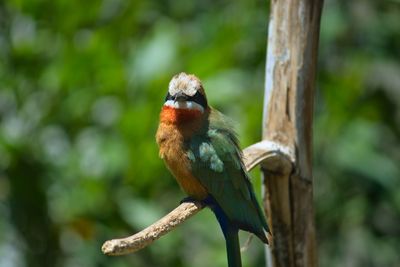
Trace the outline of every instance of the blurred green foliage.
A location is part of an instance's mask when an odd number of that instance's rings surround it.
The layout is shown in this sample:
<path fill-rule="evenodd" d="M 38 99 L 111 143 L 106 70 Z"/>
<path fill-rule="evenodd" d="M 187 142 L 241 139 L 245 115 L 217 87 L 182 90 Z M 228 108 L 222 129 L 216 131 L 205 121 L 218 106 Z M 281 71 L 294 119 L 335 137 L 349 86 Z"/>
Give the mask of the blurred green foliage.
<path fill-rule="evenodd" d="M 159 158 L 154 138 L 160 110 L 169 80 L 177 72 L 184 71 L 198 75 L 204 82 L 210 103 L 236 120 L 243 148 L 260 139 L 268 11 L 268 2 L 255 0 L 215 1 L 97 0 L 93 1 L 41 0 L 10 0 L 0 2 L 0 267 L 41 266 L 111 266 L 226 266 L 224 242 L 218 226 L 210 211 L 204 211 L 165 237 L 138 253 L 122 257 L 106 257 L 101 254 L 100 247 L 104 240 L 136 232 L 171 210 L 184 196 Z M 314 167 L 316 222 L 318 233 L 320 266 L 400 266 L 400 228 L 400 2 L 393 0 L 326 0 L 322 19 L 314 130 Z M 263 266 L 264 262 L 261 243 L 255 240 L 244 256 L 244 266 Z M 260 190 L 257 170 L 253 175 L 255 186 Z"/>

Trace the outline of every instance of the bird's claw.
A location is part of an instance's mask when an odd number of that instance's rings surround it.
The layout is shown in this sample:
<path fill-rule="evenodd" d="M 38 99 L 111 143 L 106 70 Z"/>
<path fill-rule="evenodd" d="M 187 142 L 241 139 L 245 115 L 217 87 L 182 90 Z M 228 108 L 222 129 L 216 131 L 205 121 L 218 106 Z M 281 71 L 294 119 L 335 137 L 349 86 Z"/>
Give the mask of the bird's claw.
<path fill-rule="evenodd" d="M 192 197 L 189 196 L 184 198 L 180 201 L 180 204 L 187 203 L 192 203 L 197 201 Z"/>

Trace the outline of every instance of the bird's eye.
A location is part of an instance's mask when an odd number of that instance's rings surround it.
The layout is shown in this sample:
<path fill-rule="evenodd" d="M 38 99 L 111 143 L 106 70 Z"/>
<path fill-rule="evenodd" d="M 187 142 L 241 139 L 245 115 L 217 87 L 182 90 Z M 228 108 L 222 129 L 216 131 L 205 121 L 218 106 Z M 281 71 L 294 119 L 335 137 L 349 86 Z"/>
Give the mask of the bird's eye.
<path fill-rule="evenodd" d="M 202 94 L 198 91 L 197 90 L 196 94 L 188 98 L 190 99 L 187 100 L 193 101 L 199 104 L 204 108 L 207 108 L 207 101 L 203 94 Z"/>
<path fill-rule="evenodd" d="M 168 92 L 165 98 L 165 101 L 172 100 L 173 100 L 173 98 L 170 94 L 169 92 Z"/>

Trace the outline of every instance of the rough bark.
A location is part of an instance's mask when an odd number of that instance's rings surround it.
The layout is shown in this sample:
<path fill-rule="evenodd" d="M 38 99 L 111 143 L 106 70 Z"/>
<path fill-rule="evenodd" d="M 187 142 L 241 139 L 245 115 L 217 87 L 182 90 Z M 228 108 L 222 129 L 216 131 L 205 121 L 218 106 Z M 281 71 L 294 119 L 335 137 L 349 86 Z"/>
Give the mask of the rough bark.
<path fill-rule="evenodd" d="M 292 164 L 281 166 L 262 164 L 264 182 L 264 206 L 272 228 L 273 240 L 271 250 L 267 253 L 271 258 L 267 260 L 269 266 L 317 266 L 312 190 L 312 128 L 314 85 L 316 72 L 320 19 L 323 0 L 272 0 L 269 27 L 266 74 L 263 128 L 263 139 L 277 143 L 289 148 L 290 154 L 286 155 L 285 160 L 292 159 Z"/>
<path fill-rule="evenodd" d="M 168 214 L 159 220 L 143 230 L 138 233 L 128 237 L 119 239 L 114 239 L 107 241 L 103 244 L 102 249 L 103 253 L 107 255 L 112 255 L 114 256 L 127 254 L 135 252 L 149 245 L 162 236 L 166 234 L 198 212 L 204 207 L 201 203 L 183 203 Z"/>

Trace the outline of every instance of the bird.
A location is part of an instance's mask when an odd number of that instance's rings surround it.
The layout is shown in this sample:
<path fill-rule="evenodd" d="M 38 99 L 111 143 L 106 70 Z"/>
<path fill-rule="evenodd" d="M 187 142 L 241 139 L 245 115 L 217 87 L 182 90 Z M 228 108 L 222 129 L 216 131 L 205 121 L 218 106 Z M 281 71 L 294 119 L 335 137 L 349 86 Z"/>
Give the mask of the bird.
<path fill-rule="evenodd" d="M 241 267 L 240 245 L 238 234 L 238 230 L 244 230 L 254 234 L 264 243 L 268 244 L 268 238 L 270 231 L 261 207 L 258 203 L 250 180 L 242 159 L 242 152 L 231 120 L 220 112 L 209 105 L 202 82 L 194 75 L 181 72 L 171 79 L 165 101 L 161 109 L 159 123 L 156 135 L 156 141 L 159 147 L 159 155 L 164 161 L 166 166 L 175 178 L 183 191 L 189 196 L 185 200 L 192 201 L 199 201 L 210 208 L 215 215 L 225 238 L 227 257 L 229 267 Z"/>

